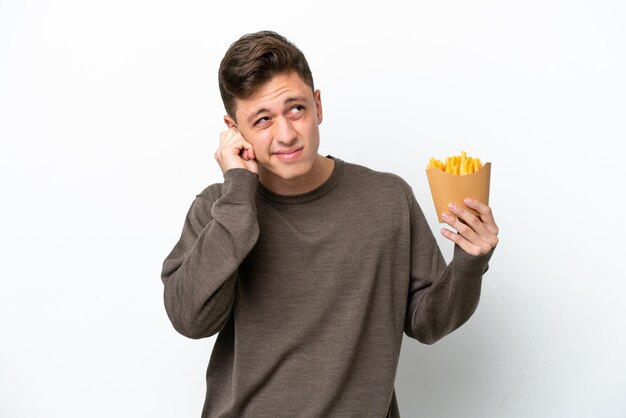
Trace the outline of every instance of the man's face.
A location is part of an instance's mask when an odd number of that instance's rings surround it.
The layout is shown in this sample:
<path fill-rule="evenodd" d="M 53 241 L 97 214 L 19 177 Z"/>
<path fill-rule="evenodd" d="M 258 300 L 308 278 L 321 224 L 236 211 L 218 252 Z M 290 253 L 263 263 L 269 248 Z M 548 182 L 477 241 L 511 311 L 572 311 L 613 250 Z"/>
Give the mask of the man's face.
<path fill-rule="evenodd" d="M 308 183 L 307 176 L 315 176 L 319 165 L 318 155 L 319 139 L 319 125 L 322 120 L 322 109 L 319 89 L 313 93 L 311 88 L 295 73 L 276 76 L 261 86 L 253 96 L 244 100 L 236 98 L 236 121 L 226 115 L 225 120 L 229 127 L 236 127 L 245 139 L 253 146 L 256 160 L 259 166 L 259 173 L 262 181 L 267 188 L 273 185 L 283 185 Z"/>

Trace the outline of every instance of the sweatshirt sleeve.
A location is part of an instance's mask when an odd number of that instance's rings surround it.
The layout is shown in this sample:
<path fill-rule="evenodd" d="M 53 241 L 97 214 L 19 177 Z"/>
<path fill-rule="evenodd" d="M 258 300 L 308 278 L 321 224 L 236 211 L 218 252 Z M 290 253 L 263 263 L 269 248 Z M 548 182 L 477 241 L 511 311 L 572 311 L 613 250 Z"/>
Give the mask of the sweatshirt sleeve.
<path fill-rule="evenodd" d="M 175 329 L 185 336 L 196 339 L 211 336 L 222 329 L 230 315 L 234 300 L 237 271 L 239 266 L 254 246 L 258 238 L 259 230 L 256 214 L 255 194 L 258 175 L 243 169 L 232 169 L 225 172 L 221 194 L 214 188 L 209 187 L 194 200 L 188 212 L 179 241 L 164 261 L 161 276 L 164 286 L 164 302 L 167 313 Z"/>
<path fill-rule="evenodd" d="M 464 324 L 474 312 L 478 305 L 480 296 L 482 277 L 488 268 L 488 262 L 494 250 L 482 256 L 474 256 L 467 253 L 460 247 L 455 245 L 453 259 L 447 266 L 432 232 L 417 202 L 411 192 L 410 204 L 411 230 L 411 273 L 405 334 L 426 344 L 432 344 Z"/>

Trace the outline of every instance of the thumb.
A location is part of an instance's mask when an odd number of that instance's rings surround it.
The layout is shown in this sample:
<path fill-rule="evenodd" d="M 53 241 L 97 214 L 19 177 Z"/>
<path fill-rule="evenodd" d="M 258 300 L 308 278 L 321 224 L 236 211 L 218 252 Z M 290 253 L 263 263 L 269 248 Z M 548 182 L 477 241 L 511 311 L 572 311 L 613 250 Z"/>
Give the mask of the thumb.
<path fill-rule="evenodd" d="M 254 160 L 248 160 L 244 162 L 248 170 L 253 172 L 257 174 L 259 173 L 258 163 Z"/>

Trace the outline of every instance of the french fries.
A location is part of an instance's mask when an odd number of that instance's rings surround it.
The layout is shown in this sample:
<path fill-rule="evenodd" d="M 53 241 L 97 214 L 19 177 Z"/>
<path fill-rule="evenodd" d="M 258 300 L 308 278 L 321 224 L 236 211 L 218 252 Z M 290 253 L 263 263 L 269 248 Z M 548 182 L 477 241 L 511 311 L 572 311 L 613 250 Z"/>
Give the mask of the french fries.
<path fill-rule="evenodd" d="M 431 157 L 426 169 L 437 168 L 449 174 L 458 175 L 468 175 L 478 171 L 483 167 L 479 158 L 468 157 L 465 151 L 461 151 L 461 155 L 448 157 L 444 158 L 446 163 Z"/>

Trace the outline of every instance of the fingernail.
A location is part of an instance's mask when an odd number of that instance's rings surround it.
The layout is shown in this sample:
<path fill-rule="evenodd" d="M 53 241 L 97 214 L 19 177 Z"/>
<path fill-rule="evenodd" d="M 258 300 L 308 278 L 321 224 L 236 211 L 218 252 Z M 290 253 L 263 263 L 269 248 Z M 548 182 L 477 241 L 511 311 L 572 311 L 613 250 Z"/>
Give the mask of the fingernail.
<path fill-rule="evenodd" d="M 447 219 L 445 220 L 449 219 L 449 217 L 447 213 L 445 212 L 443 213 L 441 214 L 443 215 L 441 215 L 443 219 Z"/>
<path fill-rule="evenodd" d="M 465 204 L 469 204 L 468 205 L 472 203 L 472 200 L 469 198 L 467 198 L 464 200 Z"/>
<path fill-rule="evenodd" d="M 450 203 L 449 202 L 448 207 L 453 210 L 456 209 L 456 205 L 454 203 Z"/>

